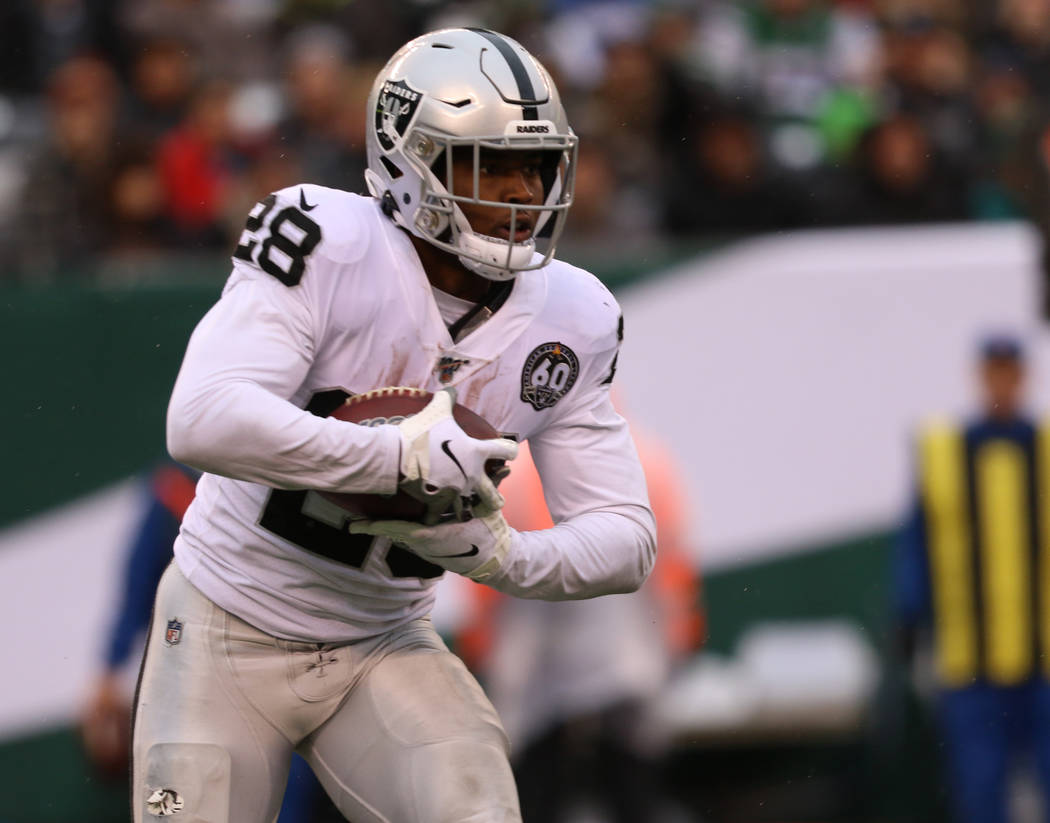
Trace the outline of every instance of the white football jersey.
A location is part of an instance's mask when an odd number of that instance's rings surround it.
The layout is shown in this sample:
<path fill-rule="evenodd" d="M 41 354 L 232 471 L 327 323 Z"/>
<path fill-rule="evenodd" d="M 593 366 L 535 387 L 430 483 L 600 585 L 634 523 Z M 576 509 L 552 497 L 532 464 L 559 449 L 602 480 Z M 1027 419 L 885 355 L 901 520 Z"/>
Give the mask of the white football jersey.
<path fill-rule="evenodd" d="M 348 534 L 345 513 L 311 490 L 394 492 L 399 464 L 400 435 L 394 426 L 364 427 L 326 417 L 346 396 L 385 386 L 457 387 L 458 400 L 508 435 L 529 441 L 557 527 L 543 531 L 516 533 L 505 564 L 487 583 L 514 595 L 552 599 L 578 598 L 636 588 L 652 566 L 655 531 L 644 479 L 626 423 L 613 409 L 608 395 L 623 327 L 617 302 L 594 276 L 559 261 L 519 275 L 507 300 L 491 318 L 457 342 L 452 341 L 410 237 L 383 214 L 376 200 L 314 185 L 301 185 L 271 195 L 252 209 L 221 298 L 194 330 L 174 389 L 168 415 L 169 444 L 179 443 L 173 454 L 205 471 L 174 548 L 177 563 L 190 581 L 217 604 L 270 634 L 290 640 L 340 642 L 369 637 L 429 613 L 441 569 L 382 538 Z"/>

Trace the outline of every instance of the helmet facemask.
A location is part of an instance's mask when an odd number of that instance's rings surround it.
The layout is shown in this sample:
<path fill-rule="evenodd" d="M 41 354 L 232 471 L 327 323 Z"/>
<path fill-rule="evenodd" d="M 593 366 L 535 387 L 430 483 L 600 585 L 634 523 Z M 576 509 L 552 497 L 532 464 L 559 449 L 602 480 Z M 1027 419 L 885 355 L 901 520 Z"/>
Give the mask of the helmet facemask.
<path fill-rule="evenodd" d="M 521 271 L 540 268 L 551 260 L 572 200 L 577 144 L 549 73 L 520 44 L 498 33 L 479 29 L 445 29 L 418 37 L 400 49 L 378 75 L 369 98 L 370 123 L 366 135 L 368 188 L 394 222 L 431 245 L 456 256 L 465 268 L 492 280 L 509 280 Z M 490 156 L 500 157 L 528 151 L 543 158 L 542 192 L 531 191 L 520 197 L 507 188 L 493 189 L 494 179 L 482 174 L 481 161 Z M 506 220 L 493 221 L 493 214 L 506 214 Z"/>
<path fill-rule="evenodd" d="M 405 143 L 404 157 L 413 165 L 422 182 L 418 205 L 411 213 L 411 231 L 433 245 L 456 256 L 466 268 L 491 280 L 509 280 L 519 272 L 539 268 L 549 263 L 571 205 L 577 143 L 575 135 L 498 136 L 494 137 L 452 137 L 422 128 L 411 130 Z M 518 203 L 482 199 L 482 165 L 492 152 L 508 152 L 537 155 L 543 189 L 541 203 Z M 481 233 L 471 226 L 461 206 L 479 206 L 507 212 L 507 239 Z M 517 232 L 531 228 L 530 237 L 518 243 L 513 240 Z M 534 260 L 538 237 L 544 247 L 542 256 Z M 469 179 L 463 180 L 464 156 L 469 162 Z"/>

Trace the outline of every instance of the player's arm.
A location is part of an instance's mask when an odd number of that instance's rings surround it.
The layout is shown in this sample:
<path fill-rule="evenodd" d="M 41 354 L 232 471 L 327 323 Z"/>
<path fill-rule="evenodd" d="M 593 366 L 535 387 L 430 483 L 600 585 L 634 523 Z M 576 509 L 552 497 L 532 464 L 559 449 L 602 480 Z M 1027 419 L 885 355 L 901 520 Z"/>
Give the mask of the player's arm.
<path fill-rule="evenodd" d="M 514 445 L 506 441 L 481 441 L 468 437 L 452 419 L 450 398 L 439 393 L 426 411 L 398 426 L 365 427 L 335 419 L 318 417 L 290 402 L 304 381 L 323 341 L 336 281 L 351 274 L 356 259 L 346 252 L 361 246 L 352 217 L 337 211 L 329 220 L 339 226 L 340 240 L 334 252 L 323 241 L 321 219 L 327 204 L 315 200 L 317 222 L 298 205 L 307 202 L 302 187 L 269 196 L 252 210 L 234 258 L 234 271 L 221 298 L 193 332 L 168 408 L 168 446 L 173 458 L 201 470 L 281 488 L 306 488 L 344 492 L 394 493 L 400 481 L 420 485 L 431 493 L 467 497 L 476 492 L 491 500 L 495 493 L 482 468 L 487 459 L 513 457 Z M 451 443 L 459 463 L 449 458 L 440 443 Z"/>
<path fill-rule="evenodd" d="M 396 427 L 369 428 L 315 415 L 290 402 L 310 369 L 318 336 L 306 280 L 312 272 L 308 271 L 300 282 L 291 287 L 239 260 L 223 296 L 201 321 L 191 337 L 170 401 L 167 419 L 168 448 L 174 459 L 208 472 L 283 488 L 313 488 L 352 492 L 392 492 L 396 489 L 400 443 Z"/>
<path fill-rule="evenodd" d="M 556 526 L 544 530 L 520 532 L 509 527 L 501 511 L 488 512 L 468 522 L 428 526 L 398 521 L 353 521 L 349 531 L 384 536 L 411 549 L 426 560 L 517 597 L 551 600 L 579 599 L 637 590 L 649 575 L 655 559 L 655 521 L 648 503 L 644 478 L 625 422 L 617 415 L 606 396 L 578 413 L 574 421 L 529 440 Z"/>
<path fill-rule="evenodd" d="M 307 214 L 298 201 L 306 195 L 299 187 L 270 195 L 252 209 L 233 259 L 233 271 L 220 299 L 199 323 L 189 342 L 169 404 L 167 420 L 168 449 L 175 459 L 204 471 L 282 488 L 308 488 L 352 492 L 394 492 L 398 480 L 400 441 L 397 427 L 368 428 L 312 414 L 291 401 L 308 374 L 324 335 L 327 294 L 339 264 L 328 252 L 335 238 L 324 238 L 326 203 Z M 361 230 L 353 220 L 343 217 L 340 240 Z"/>
<path fill-rule="evenodd" d="M 543 483 L 546 501 L 555 525 L 549 529 L 514 533 L 511 549 L 500 569 L 484 582 L 497 589 L 520 597 L 544 599 L 574 599 L 635 590 L 645 581 L 655 561 L 656 527 L 648 499 L 644 475 L 626 423 L 613 408 L 606 390 L 595 395 L 590 406 L 574 410 L 570 418 L 529 441 L 532 454 Z"/>
<path fill-rule="evenodd" d="M 644 472 L 626 422 L 614 409 L 610 395 L 624 327 L 614 298 L 603 290 L 590 301 L 604 307 L 594 321 L 596 329 L 589 358 L 581 362 L 580 378 L 554 409 L 559 413 L 549 426 L 528 438 L 531 454 L 541 479 L 548 509 L 555 525 L 549 529 L 513 533 L 502 564 L 484 580 L 485 584 L 515 596 L 548 600 L 577 599 L 636 590 L 646 580 L 655 562 L 656 522 L 649 502 Z"/>
<path fill-rule="evenodd" d="M 509 527 L 499 510 L 467 522 L 424 527 L 412 523 L 355 521 L 350 527 L 351 532 L 380 535 L 401 543 L 435 564 L 515 596 L 549 600 L 578 599 L 636 590 L 644 581 L 655 563 L 655 522 L 647 497 L 645 479 L 626 423 L 614 410 L 608 392 L 614 368 L 619 336 L 611 327 L 604 343 L 573 390 L 579 390 L 557 421 L 543 432 L 528 439 L 555 526 L 541 531 L 519 532 Z"/>

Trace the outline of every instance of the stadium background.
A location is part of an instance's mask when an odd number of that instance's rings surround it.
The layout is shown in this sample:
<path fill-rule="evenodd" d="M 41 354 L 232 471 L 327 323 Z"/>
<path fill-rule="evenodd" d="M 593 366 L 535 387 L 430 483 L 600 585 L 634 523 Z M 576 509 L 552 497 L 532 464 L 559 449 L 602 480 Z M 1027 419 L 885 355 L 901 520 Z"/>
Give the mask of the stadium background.
<path fill-rule="evenodd" d="M 691 483 L 691 547 L 704 572 L 710 643 L 671 686 L 664 705 L 680 736 L 670 775 L 689 806 L 710 820 L 934 821 L 943 814 L 944 797 L 921 692 L 887 652 L 888 550 L 910 492 L 908 438 L 921 417 L 971 408 L 973 345 L 986 331 L 1010 329 L 1033 347 L 1032 407 L 1044 412 L 1050 397 L 1043 300 L 1050 2 L 948 0 L 472 3 L 243 0 L 16 0 L 0 10 L 0 327 L 9 392 L 0 412 L 6 480 L 0 506 L 0 636 L 10 672 L 0 693 L 0 821 L 124 820 L 125 787 L 99 781 L 82 758 L 73 725 L 97 659 L 136 502 L 130 479 L 163 455 L 163 409 L 189 331 L 218 294 L 246 208 L 269 189 L 302 180 L 356 189 L 363 161 L 363 97 L 379 63 L 406 38 L 442 24 L 482 24 L 516 35 L 553 68 L 582 143 L 578 198 L 561 251 L 599 274 L 618 294 L 629 320 L 618 385 L 632 420 L 670 440 Z"/>

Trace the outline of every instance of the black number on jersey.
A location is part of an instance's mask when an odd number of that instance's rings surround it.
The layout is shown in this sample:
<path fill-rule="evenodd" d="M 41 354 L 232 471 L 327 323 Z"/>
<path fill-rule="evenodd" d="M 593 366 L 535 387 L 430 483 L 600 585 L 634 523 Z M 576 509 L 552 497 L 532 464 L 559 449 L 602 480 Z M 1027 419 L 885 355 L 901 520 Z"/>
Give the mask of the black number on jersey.
<path fill-rule="evenodd" d="M 308 516 L 303 510 L 309 492 L 302 490 L 275 490 L 271 492 L 259 522 L 262 527 L 302 548 L 356 568 L 362 567 L 371 548 L 374 538 L 368 535 L 352 535 L 347 530 L 347 521 L 337 527 Z"/>
<path fill-rule="evenodd" d="M 393 544 L 388 548 L 385 561 L 393 577 L 405 578 L 412 577 L 427 579 L 439 577 L 443 574 L 444 569 L 424 559 L 400 545 Z"/>
<path fill-rule="evenodd" d="M 270 194 L 263 200 L 257 203 L 250 211 L 245 224 L 245 229 L 235 250 L 234 257 L 245 261 L 254 262 L 253 253 L 258 243 L 255 233 L 261 228 L 266 217 L 275 206 L 276 198 L 274 194 Z"/>
<path fill-rule="evenodd" d="M 600 385 L 606 385 L 612 383 L 616 373 L 619 353 L 619 347 L 612 361 L 609 373 Z M 618 321 L 617 336 L 618 344 L 621 344 L 623 340 L 624 324 L 623 314 L 621 314 Z"/>
<path fill-rule="evenodd" d="M 270 494 L 259 520 L 259 526 L 308 551 L 356 568 L 363 566 L 375 540 L 372 536 L 350 534 L 347 529 L 349 517 L 338 527 L 312 517 L 304 512 L 308 491 L 273 489 Z M 416 577 L 425 579 L 439 577 L 445 570 L 398 546 L 391 544 L 384 559 L 393 577 Z M 347 392 L 336 389 L 316 393 L 306 407 L 307 411 L 322 417 L 327 416 L 350 396 Z"/>
<path fill-rule="evenodd" d="M 306 259 L 322 238 L 320 226 L 295 206 L 288 206 L 279 211 L 270 221 L 268 228 L 263 229 L 265 221 L 276 205 L 276 197 L 272 194 L 253 207 L 246 221 L 245 227 L 234 253 L 235 258 L 255 263 L 264 271 L 275 277 L 287 286 L 294 286 L 299 283 L 305 269 Z"/>

